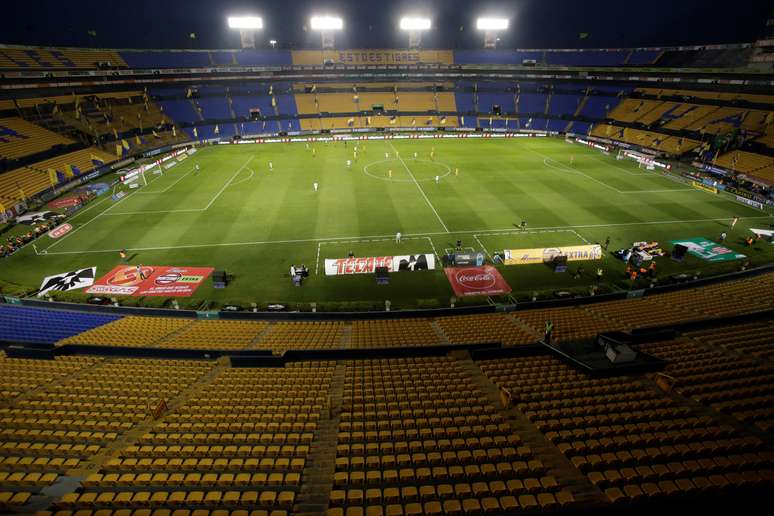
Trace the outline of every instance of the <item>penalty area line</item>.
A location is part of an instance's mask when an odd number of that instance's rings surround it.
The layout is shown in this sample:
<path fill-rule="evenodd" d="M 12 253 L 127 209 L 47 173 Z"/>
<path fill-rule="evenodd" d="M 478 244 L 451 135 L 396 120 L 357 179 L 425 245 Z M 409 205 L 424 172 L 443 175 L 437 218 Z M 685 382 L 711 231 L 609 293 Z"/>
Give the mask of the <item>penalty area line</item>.
<path fill-rule="evenodd" d="M 313 243 L 318 241 L 322 244 L 348 242 L 373 242 L 394 240 L 394 236 L 388 235 L 376 235 L 372 236 L 313 238 L 266 241 L 252 241 L 181 245 L 176 246 L 140 247 L 125 248 L 129 251 L 152 251 L 184 249 L 280 244 Z M 624 223 L 557 226 L 537 227 L 523 232 L 509 228 L 505 229 L 456 231 L 450 234 L 476 234 L 481 236 L 489 234 L 522 234 L 540 232 L 548 233 L 566 231 L 570 232 L 574 229 L 635 226 L 646 225 L 689 224 L 711 222 L 722 222 L 731 221 L 732 217 L 719 218 L 684 220 L 651 221 Z M 51 255 L 64 254 L 90 254 L 118 252 L 120 248 L 113 249 L 68 251 L 47 253 Z M 429 232 L 404 235 L 403 240 L 436 236 L 449 234 L 445 232 Z M 768 216 L 740 217 L 739 220 L 753 220 L 768 219 L 772 217 Z"/>

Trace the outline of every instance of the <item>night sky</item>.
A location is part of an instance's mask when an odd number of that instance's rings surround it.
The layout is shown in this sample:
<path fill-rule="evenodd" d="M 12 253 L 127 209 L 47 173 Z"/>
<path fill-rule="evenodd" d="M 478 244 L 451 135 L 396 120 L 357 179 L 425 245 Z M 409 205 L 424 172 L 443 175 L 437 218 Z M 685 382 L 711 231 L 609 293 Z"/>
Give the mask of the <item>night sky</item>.
<path fill-rule="evenodd" d="M 409 11 L 433 18 L 433 30 L 423 36 L 423 48 L 479 48 L 483 38 L 474 28 L 475 17 L 490 13 L 511 18 L 511 28 L 501 37 L 500 48 L 556 48 L 656 46 L 750 42 L 764 35 L 766 19 L 772 15 L 772 0 L 649 0 L 645 1 L 617 0 L 576 1 L 566 0 L 467 0 L 271 0 L 257 1 L 235 0 L 72 0 L 68 2 L 48 0 L 29 1 L 9 0 L 3 2 L 4 16 L 0 17 L 0 43 L 18 44 L 128 48 L 238 48 L 239 35 L 227 28 L 225 19 L 228 14 L 258 14 L 264 18 L 265 29 L 257 35 L 256 46 L 267 47 L 269 39 L 277 39 L 280 48 L 319 48 L 319 35 L 305 28 L 311 13 L 336 13 L 344 18 L 344 31 L 336 37 L 338 48 L 386 48 L 407 46 L 407 37 L 397 30 L 398 19 Z M 94 29 L 96 36 L 88 35 Z"/>

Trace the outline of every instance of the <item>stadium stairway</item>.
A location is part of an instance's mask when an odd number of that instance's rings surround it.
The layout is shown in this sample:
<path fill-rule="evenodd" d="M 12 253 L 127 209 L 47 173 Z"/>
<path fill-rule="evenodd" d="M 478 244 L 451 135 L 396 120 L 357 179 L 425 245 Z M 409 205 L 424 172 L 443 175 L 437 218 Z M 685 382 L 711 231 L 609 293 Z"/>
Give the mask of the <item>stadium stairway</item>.
<path fill-rule="evenodd" d="M 587 506 L 599 505 L 605 501 L 601 492 L 588 482 L 587 478 L 569 462 L 567 458 L 553 445 L 544 436 L 522 413 L 510 406 L 503 403 L 503 394 L 500 389 L 481 369 L 472 358 L 468 350 L 460 350 L 451 353 L 464 368 L 494 406 L 498 408 L 505 421 L 511 425 L 512 431 L 520 436 L 524 445 L 532 449 L 535 456 L 540 458 L 547 470 L 547 474 L 554 477 L 562 489 L 571 493 L 576 503 L 581 503 Z"/>
<path fill-rule="evenodd" d="M 328 507 L 330 494 L 333 489 L 333 483 L 337 445 L 337 435 L 342 404 L 342 397 L 344 385 L 345 369 L 343 362 L 337 362 L 330 386 L 328 401 L 328 410 L 323 412 L 317 423 L 317 430 L 310 446 L 302 476 L 303 481 L 293 509 L 294 515 L 315 515 L 324 514 Z"/>

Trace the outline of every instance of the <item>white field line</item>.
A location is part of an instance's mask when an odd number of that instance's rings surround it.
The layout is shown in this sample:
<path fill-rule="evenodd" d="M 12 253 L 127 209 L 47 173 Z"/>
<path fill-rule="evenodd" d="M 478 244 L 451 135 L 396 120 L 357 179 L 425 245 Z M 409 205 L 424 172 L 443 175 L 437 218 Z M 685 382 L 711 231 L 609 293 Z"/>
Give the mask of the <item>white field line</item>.
<path fill-rule="evenodd" d="M 241 179 L 238 181 L 231 183 L 230 186 L 234 186 L 242 183 L 248 181 L 253 178 L 255 173 L 252 169 L 248 167 L 249 168 L 246 169 L 250 171 L 250 175 L 245 178 Z"/>
<path fill-rule="evenodd" d="M 106 216 L 141 215 L 146 214 L 182 213 L 200 212 L 208 210 L 215 201 L 231 183 L 238 173 L 239 174 L 255 156 L 251 156 L 229 179 L 219 191 L 215 195 L 204 208 L 190 209 L 163 210 L 140 211 L 111 213 L 107 214 L 103 212 Z"/>
<path fill-rule="evenodd" d="M 41 251 L 41 254 L 48 254 L 48 250 L 57 245 L 69 237 L 98 218 L 102 216 L 107 212 L 136 193 L 137 193 L 137 189 L 124 197 L 118 200 L 117 202 L 98 214 L 94 217 L 90 219 L 82 225 L 74 229 L 47 247 L 45 250 Z M 155 181 L 158 177 L 152 180 L 151 182 Z M 107 196 L 103 201 L 108 199 Z"/>
<path fill-rule="evenodd" d="M 394 240 L 394 235 L 375 235 L 373 236 L 336 237 L 297 239 L 265 241 L 252 241 L 200 244 L 192 244 L 176 246 L 141 247 L 126 248 L 127 251 L 149 251 L 183 249 L 261 245 L 307 243 L 321 242 L 325 243 L 348 242 L 376 242 Z M 486 229 L 457 231 L 451 234 L 475 234 L 479 235 L 494 234 L 520 234 L 541 232 L 546 233 L 569 231 L 573 229 L 596 228 L 649 225 L 688 224 L 731 221 L 733 217 L 702 219 L 653 221 L 605 224 L 595 224 L 541 227 L 526 231 L 515 230 L 511 228 L 490 230 Z M 118 252 L 120 248 L 99 250 L 71 251 L 48 253 L 53 255 L 66 254 L 85 254 Z M 418 237 L 423 238 L 449 234 L 445 232 L 428 232 L 426 233 L 407 234 L 402 240 Z M 770 219 L 772 216 L 739 217 L 740 220 L 749 220 Z"/>
<path fill-rule="evenodd" d="M 394 146 L 391 142 L 388 143 L 410 176 L 424 198 L 426 202 L 433 212 L 444 229 L 446 233 L 450 233 L 446 225 L 441 218 L 435 208 L 429 200 L 419 183 L 416 179 L 411 171 L 397 151 Z"/>
<path fill-rule="evenodd" d="M 317 253 L 315 269 L 315 275 L 318 275 L 320 257 L 320 253 L 322 242 L 318 242 L 317 247 Z"/>
<path fill-rule="evenodd" d="M 652 173 L 646 172 L 632 172 L 622 167 L 608 163 L 603 159 L 593 154 L 590 157 L 595 160 L 608 166 L 619 170 L 629 175 L 634 176 L 643 176 L 652 175 Z"/>
<path fill-rule="evenodd" d="M 572 232 L 582 241 L 586 244 L 590 244 L 590 242 L 576 231 L 577 230 L 571 229 Z"/>
<path fill-rule="evenodd" d="M 697 190 L 692 188 L 676 189 L 663 189 L 641 190 L 621 190 L 593 177 L 592 177 L 577 169 L 568 167 L 552 158 L 536 150 L 525 144 L 527 150 L 544 158 L 543 162 L 545 166 L 562 172 L 579 174 L 586 178 L 599 184 L 620 194 L 637 194 L 660 193 L 664 193 L 682 191 L 692 191 Z M 549 161 L 557 164 L 554 165 L 548 162 Z"/>
<path fill-rule="evenodd" d="M 205 210 L 209 209 L 211 206 L 223 192 L 231 183 L 236 176 L 246 167 L 255 156 L 256 155 L 251 155 L 247 160 L 231 177 L 224 185 L 221 189 L 210 201 L 204 209 Z"/>
<path fill-rule="evenodd" d="M 473 237 L 478 243 L 481 247 L 481 248 L 484 252 L 489 258 L 492 261 L 492 257 L 484 245 L 478 237 L 477 234 L 474 234 Z"/>
<path fill-rule="evenodd" d="M 149 192 L 143 191 L 139 191 L 138 194 L 143 195 L 149 195 L 165 193 L 173 187 L 179 182 L 186 177 L 196 169 L 191 167 L 191 169 L 171 184 L 162 190 Z M 161 176 L 160 174 L 157 178 Z"/>

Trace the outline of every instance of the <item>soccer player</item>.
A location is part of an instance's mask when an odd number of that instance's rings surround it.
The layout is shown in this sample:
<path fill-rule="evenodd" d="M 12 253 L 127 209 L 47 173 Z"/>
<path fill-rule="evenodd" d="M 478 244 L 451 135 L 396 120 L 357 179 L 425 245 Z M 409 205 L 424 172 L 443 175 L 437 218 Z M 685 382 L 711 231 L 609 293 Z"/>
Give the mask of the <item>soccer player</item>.
<path fill-rule="evenodd" d="M 401 232 L 397 232 L 396 235 L 395 239 L 396 243 L 401 243 Z"/>
<path fill-rule="evenodd" d="M 388 177 L 391 178 L 392 178 L 392 171 L 390 168 L 388 171 Z"/>
<path fill-rule="evenodd" d="M 413 155 L 414 159 L 417 159 L 418 155 L 417 151 L 416 153 L 415 151 Z"/>
<path fill-rule="evenodd" d="M 347 168 L 351 168 L 351 160 L 347 160 L 346 165 L 347 163 Z"/>
<path fill-rule="evenodd" d="M 136 266 L 136 271 L 141 280 L 145 280 L 146 278 L 145 274 L 144 274 L 142 265 L 140 264 Z"/>
<path fill-rule="evenodd" d="M 570 160 L 570 165 L 573 166 L 575 161 L 575 159 L 574 155 L 571 155 Z"/>
<path fill-rule="evenodd" d="M 127 254 L 125 249 L 121 249 L 123 250 L 120 250 L 119 255 L 121 259 L 122 263 L 128 263 Z"/>
<path fill-rule="evenodd" d="M 437 175 L 436 174 L 435 179 L 436 184 L 439 184 L 440 178 L 440 177 L 441 176 Z"/>
<path fill-rule="evenodd" d="M 737 216 L 734 216 L 731 223 L 731 228 L 732 230 L 738 221 L 739 220 Z"/>
<path fill-rule="evenodd" d="M 316 148 L 312 148 L 312 153 L 313 157 L 316 157 Z"/>
<path fill-rule="evenodd" d="M 313 184 L 314 191 L 317 192 L 318 190 L 318 186 L 319 188 L 318 182 L 315 181 Z"/>
<path fill-rule="evenodd" d="M 385 159 L 389 159 L 389 153 L 386 152 L 385 155 Z"/>
<path fill-rule="evenodd" d="M 455 167 L 455 177 L 457 177 L 459 173 L 459 169 Z"/>
<path fill-rule="evenodd" d="M 200 165 L 197 163 L 195 166 L 194 170 L 195 175 L 199 173 L 200 169 Z"/>
<path fill-rule="evenodd" d="M 610 242 L 610 238 L 611 237 L 607 236 L 604 243 L 604 249 L 607 250 L 609 246 Z"/>
<path fill-rule="evenodd" d="M 726 239 L 727 235 L 728 234 L 724 231 L 720 233 L 720 237 L 719 238 L 720 242 L 724 242 Z"/>
<path fill-rule="evenodd" d="M 527 226 L 527 222 L 524 220 L 522 220 L 520 224 L 520 227 L 522 231 L 525 231 Z"/>
<path fill-rule="evenodd" d="M 271 161 L 269 161 L 268 166 L 270 171 L 273 170 L 273 162 Z"/>

